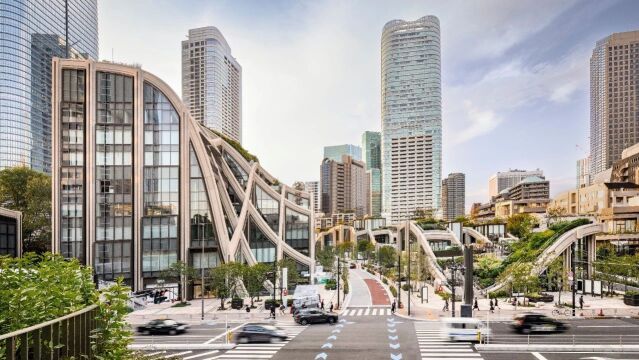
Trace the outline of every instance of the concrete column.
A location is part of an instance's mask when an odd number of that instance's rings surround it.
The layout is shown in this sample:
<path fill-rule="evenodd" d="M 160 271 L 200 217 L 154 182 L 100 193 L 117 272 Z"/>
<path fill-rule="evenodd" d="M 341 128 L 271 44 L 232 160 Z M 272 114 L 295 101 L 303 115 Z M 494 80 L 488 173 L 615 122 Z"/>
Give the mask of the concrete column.
<path fill-rule="evenodd" d="M 588 277 L 592 280 L 594 273 L 594 268 L 593 264 L 596 260 L 596 240 L 594 235 L 591 235 L 586 238 L 586 243 L 588 251 L 587 266 Z"/>
<path fill-rule="evenodd" d="M 571 259 L 572 261 L 571 252 L 571 248 L 573 247 L 569 247 L 564 251 L 563 256 L 563 265 L 564 275 L 565 275 L 569 274 L 571 270 L 572 272 L 571 265 Z M 569 289 L 569 282 L 567 278 L 566 278 L 563 285 L 564 289 L 565 290 Z"/>
<path fill-rule="evenodd" d="M 464 304 L 471 305 L 473 300 L 474 295 L 473 290 L 473 249 L 469 246 L 463 246 L 464 264 L 465 269 L 464 278 Z"/>

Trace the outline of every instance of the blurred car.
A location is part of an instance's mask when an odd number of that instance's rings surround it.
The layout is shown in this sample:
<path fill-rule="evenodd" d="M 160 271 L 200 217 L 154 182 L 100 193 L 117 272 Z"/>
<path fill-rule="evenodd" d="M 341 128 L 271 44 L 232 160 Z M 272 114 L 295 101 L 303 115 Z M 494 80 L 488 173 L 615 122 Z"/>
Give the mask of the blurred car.
<path fill-rule="evenodd" d="M 351 269 L 356 269 L 357 267 L 356 263 L 351 263 L 349 267 Z"/>
<path fill-rule="evenodd" d="M 510 328 L 519 333 L 528 334 L 534 332 L 563 332 L 569 329 L 567 325 L 557 320 L 553 319 L 541 314 L 533 313 L 523 313 L 515 316 Z"/>
<path fill-rule="evenodd" d="M 333 312 L 329 312 L 319 309 L 309 309 L 311 310 L 300 312 L 294 316 L 294 320 L 301 325 L 305 325 L 315 323 L 327 323 L 332 324 L 338 322 L 338 315 Z"/>
<path fill-rule="evenodd" d="M 288 335 L 281 329 L 271 325 L 253 324 L 246 324 L 235 333 L 234 337 L 236 343 L 270 342 L 284 341 L 288 339 Z"/>
<path fill-rule="evenodd" d="M 440 335 L 443 339 L 451 341 L 479 341 L 481 336 L 482 339 L 488 336 L 490 336 L 491 332 L 483 321 L 475 318 L 442 318 L 441 321 L 442 327 L 440 333 Z"/>
<path fill-rule="evenodd" d="M 173 320 L 169 319 L 156 319 L 158 320 L 153 320 L 146 324 L 136 328 L 139 333 L 150 335 L 151 334 L 165 334 L 174 335 L 185 332 L 189 326 L 186 324 L 177 322 Z"/>

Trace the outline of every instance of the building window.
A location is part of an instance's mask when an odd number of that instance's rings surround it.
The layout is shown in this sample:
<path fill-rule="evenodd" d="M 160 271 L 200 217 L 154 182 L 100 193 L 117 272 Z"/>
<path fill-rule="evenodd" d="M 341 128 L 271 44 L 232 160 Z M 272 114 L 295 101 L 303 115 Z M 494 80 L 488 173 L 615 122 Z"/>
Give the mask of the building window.
<path fill-rule="evenodd" d="M 286 209 L 285 224 L 285 242 L 302 254 L 309 256 L 309 252 L 310 244 L 309 240 L 310 236 L 310 225 L 309 216 L 300 213 L 288 208 Z"/>
<path fill-rule="evenodd" d="M 276 234 L 279 234 L 279 202 L 265 191 L 260 186 L 256 184 L 254 188 L 253 199 L 255 206 L 258 211 L 269 226 Z"/>

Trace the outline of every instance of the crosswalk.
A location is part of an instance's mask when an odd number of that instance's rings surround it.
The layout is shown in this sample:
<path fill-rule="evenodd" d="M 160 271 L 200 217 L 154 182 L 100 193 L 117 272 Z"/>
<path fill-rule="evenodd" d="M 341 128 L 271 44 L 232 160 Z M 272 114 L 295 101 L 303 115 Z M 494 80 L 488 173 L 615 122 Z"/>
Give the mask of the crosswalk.
<path fill-rule="evenodd" d="M 391 316 L 391 309 L 385 308 L 365 307 L 367 308 L 348 308 L 341 313 L 341 316 Z"/>
<path fill-rule="evenodd" d="M 470 342 L 451 342 L 444 340 L 440 337 L 440 323 L 424 322 L 415 322 L 415 329 L 422 360 L 482 360 L 481 354 L 475 351 Z"/>
<path fill-rule="evenodd" d="M 269 359 L 273 356 L 304 330 L 307 326 L 296 325 L 295 323 L 285 324 L 280 323 L 277 326 L 283 329 L 287 333 L 288 337 L 286 341 L 275 343 L 264 343 L 242 344 L 238 344 L 236 348 L 230 350 L 219 356 L 215 357 L 215 359 Z"/>

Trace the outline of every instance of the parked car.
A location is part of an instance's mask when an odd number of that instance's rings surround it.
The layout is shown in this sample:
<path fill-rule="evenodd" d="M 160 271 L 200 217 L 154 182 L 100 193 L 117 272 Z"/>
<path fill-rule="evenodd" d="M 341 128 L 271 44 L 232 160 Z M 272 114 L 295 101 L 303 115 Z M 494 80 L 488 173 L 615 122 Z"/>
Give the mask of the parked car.
<path fill-rule="evenodd" d="M 288 339 L 288 335 L 281 329 L 271 325 L 253 324 L 246 324 L 235 333 L 235 342 L 238 343 L 267 342 L 273 342 L 284 341 Z"/>
<path fill-rule="evenodd" d="M 310 309 L 307 311 L 303 311 L 294 316 L 295 321 L 301 325 L 305 325 L 315 323 L 327 323 L 332 324 L 338 322 L 338 316 L 335 312 L 330 312 L 318 309 Z"/>
<path fill-rule="evenodd" d="M 351 263 L 349 267 L 351 269 L 356 269 L 357 267 L 356 263 Z"/>
<path fill-rule="evenodd" d="M 185 332 L 189 326 L 186 324 L 177 322 L 173 320 L 169 319 L 156 319 L 158 320 L 153 320 L 146 324 L 141 326 L 137 327 L 137 332 L 145 334 L 165 334 L 174 335 Z"/>
<path fill-rule="evenodd" d="M 563 332 L 569 329 L 567 325 L 557 320 L 553 319 L 541 314 L 533 313 L 524 313 L 519 315 L 515 316 L 514 320 L 511 325 L 511 328 L 518 333 L 528 334 L 534 332 Z"/>

